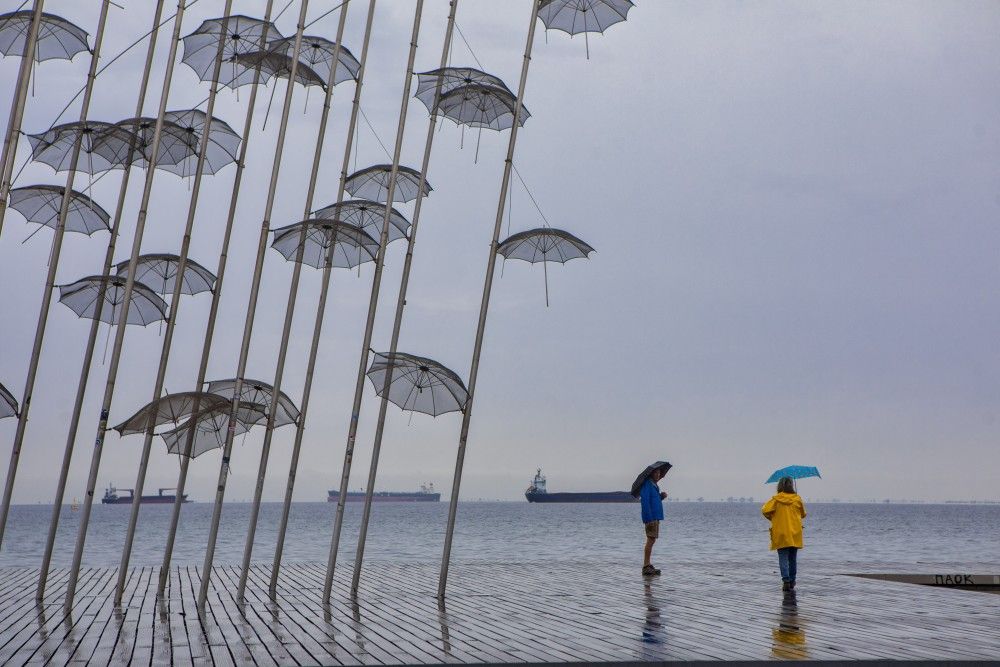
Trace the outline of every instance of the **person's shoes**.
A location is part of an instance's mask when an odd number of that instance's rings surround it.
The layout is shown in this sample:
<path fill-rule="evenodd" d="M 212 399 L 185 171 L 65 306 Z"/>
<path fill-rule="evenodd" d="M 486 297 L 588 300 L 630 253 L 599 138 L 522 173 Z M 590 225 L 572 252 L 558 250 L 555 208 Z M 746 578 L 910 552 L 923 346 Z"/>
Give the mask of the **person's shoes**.
<path fill-rule="evenodd" d="M 642 576 L 651 576 L 660 575 L 661 571 L 651 565 L 647 565 L 642 567 Z"/>
<path fill-rule="evenodd" d="M 788 590 L 793 591 L 794 591 L 795 587 L 795 582 L 794 580 L 789 582 L 789 586 Z"/>
<path fill-rule="evenodd" d="M 782 586 L 782 591 L 787 592 L 791 590 L 792 590 L 792 585 L 791 583 L 787 581 L 783 581 Z"/>

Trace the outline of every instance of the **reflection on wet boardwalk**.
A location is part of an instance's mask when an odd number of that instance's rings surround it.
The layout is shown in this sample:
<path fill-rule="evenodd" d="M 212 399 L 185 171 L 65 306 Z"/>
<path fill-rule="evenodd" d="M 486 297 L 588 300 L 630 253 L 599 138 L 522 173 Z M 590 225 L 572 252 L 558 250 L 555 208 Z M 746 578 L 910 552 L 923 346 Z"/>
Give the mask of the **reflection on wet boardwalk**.
<path fill-rule="evenodd" d="M 802 574 L 796 595 L 783 595 L 773 575 L 740 568 L 683 566 L 646 581 L 634 569 L 600 562 L 455 564 L 446 605 L 436 603 L 436 567 L 373 562 L 367 566 L 356 605 L 349 598 L 350 567 L 338 572 L 333 603 L 326 608 L 318 602 L 324 573 L 321 565 L 286 566 L 274 601 L 267 594 L 268 570 L 264 565 L 254 570 L 244 606 L 234 600 L 239 571 L 231 567 L 216 567 L 207 615 L 200 621 L 193 607 L 199 581 L 197 568 L 180 567 L 173 571 L 167 600 L 156 600 L 156 569 L 133 569 L 121 609 L 113 607 L 114 569 L 89 569 L 81 578 L 73 616 L 63 619 L 61 602 L 67 572 L 54 571 L 43 606 L 34 604 L 37 569 L 23 568 L 0 569 L 0 662 L 67 664 L 376 664 L 464 662 L 647 661 L 678 659 L 995 658 L 1000 655 L 1000 595 L 936 588 L 826 574 Z"/>

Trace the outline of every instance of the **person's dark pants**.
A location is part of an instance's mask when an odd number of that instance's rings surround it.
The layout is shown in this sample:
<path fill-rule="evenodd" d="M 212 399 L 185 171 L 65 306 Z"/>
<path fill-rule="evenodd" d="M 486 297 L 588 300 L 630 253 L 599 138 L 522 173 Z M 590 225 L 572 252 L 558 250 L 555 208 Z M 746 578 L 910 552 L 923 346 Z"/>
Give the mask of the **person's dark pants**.
<path fill-rule="evenodd" d="M 785 547 L 777 550 L 782 581 L 793 583 L 796 581 L 797 564 L 797 547 Z"/>

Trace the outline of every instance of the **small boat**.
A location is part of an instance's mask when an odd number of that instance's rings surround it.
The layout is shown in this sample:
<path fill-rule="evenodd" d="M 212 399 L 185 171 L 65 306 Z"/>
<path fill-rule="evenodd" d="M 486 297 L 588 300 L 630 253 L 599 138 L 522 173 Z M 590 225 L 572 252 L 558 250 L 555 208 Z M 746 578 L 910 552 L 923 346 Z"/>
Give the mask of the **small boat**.
<path fill-rule="evenodd" d="M 526 500 L 532 503 L 629 503 L 638 502 L 638 498 L 633 497 L 628 491 L 590 492 L 570 492 L 548 493 L 546 486 L 546 479 L 538 468 L 534 478 L 525 493 Z"/>
<path fill-rule="evenodd" d="M 80 507 L 78 498 L 74 498 L 71 504 L 71 511 L 79 511 Z"/>
<path fill-rule="evenodd" d="M 380 491 L 374 492 L 372 498 L 372 502 L 440 502 L 440 494 L 434 490 L 434 484 L 421 484 L 419 491 L 407 492 Z M 366 495 L 365 491 L 348 491 L 346 499 L 347 502 L 364 502 Z M 339 489 L 328 490 L 327 501 L 335 503 L 339 500 Z"/>
<path fill-rule="evenodd" d="M 118 489 L 113 486 L 109 486 L 106 490 L 101 502 L 105 504 L 117 505 L 118 504 L 125 504 L 130 505 L 134 503 L 135 497 L 134 489 Z M 175 491 L 176 489 L 172 487 L 159 488 L 157 495 L 143 495 L 140 500 L 140 504 L 173 504 L 176 500 L 176 494 L 165 494 L 164 491 Z M 184 493 L 182 502 L 186 503 L 190 502 Z M 119 492 L 127 492 L 127 495 L 119 495 Z"/>

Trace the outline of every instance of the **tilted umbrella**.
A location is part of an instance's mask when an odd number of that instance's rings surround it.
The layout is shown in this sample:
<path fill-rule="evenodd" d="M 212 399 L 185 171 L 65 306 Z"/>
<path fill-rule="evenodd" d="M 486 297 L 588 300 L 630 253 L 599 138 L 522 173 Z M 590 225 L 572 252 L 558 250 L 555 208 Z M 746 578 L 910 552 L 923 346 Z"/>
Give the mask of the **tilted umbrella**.
<path fill-rule="evenodd" d="M 263 77 L 268 78 L 273 77 L 288 78 L 291 74 L 293 60 L 291 56 L 285 53 L 268 50 L 257 50 L 235 55 L 235 63 L 251 70 L 259 69 Z M 300 61 L 296 68 L 295 81 L 304 86 L 317 86 L 325 88 L 325 80 L 314 69 Z"/>
<path fill-rule="evenodd" d="M 299 251 L 302 247 L 302 263 L 317 268 L 327 267 L 327 260 L 331 246 L 335 247 L 332 254 L 332 266 L 336 268 L 354 268 L 365 262 L 375 261 L 379 248 L 379 242 L 370 235 L 354 226 L 337 220 L 325 219 L 309 219 L 285 227 L 273 230 L 274 237 L 271 246 L 290 261 L 297 261 Z"/>
<path fill-rule="evenodd" d="M 588 59 L 589 59 L 589 40 L 587 36 L 590 32 L 601 33 L 612 25 L 626 20 L 628 12 L 635 4 L 630 0 L 540 0 L 538 15 L 547 29 L 559 30 L 572 35 L 584 33 Z"/>
<path fill-rule="evenodd" d="M 380 397 L 387 396 L 389 400 L 404 410 L 420 412 L 434 416 L 450 412 L 463 410 L 468 400 L 468 393 L 462 379 L 455 373 L 432 359 L 404 353 L 376 353 L 367 374 Z"/>
<path fill-rule="evenodd" d="M 136 263 L 135 280 L 148 286 L 156 292 L 162 295 L 172 294 L 175 288 L 180 259 L 178 255 L 163 253 L 139 255 Z M 181 287 L 181 294 L 194 295 L 212 290 L 217 277 L 207 269 L 191 259 L 187 259 Z M 116 274 L 122 278 L 127 276 L 129 261 L 125 260 L 116 266 Z"/>
<path fill-rule="evenodd" d="M 344 187 L 353 197 L 386 203 L 388 195 L 388 189 L 392 168 L 392 164 L 377 164 L 355 172 L 348 177 Z M 406 203 L 417 198 L 419 185 L 421 180 L 419 170 L 399 165 L 393 196 L 394 202 Z M 424 183 L 423 196 L 428 196 L 433 189 L 425 178 Z"/>
<path fill-rule="evenodd" d="M 183 127 L 165 118 L 161 128 L 156 166 L 163 169 L 176 165 L 197 154 L 198 147 L 197 138 L 189 134 Z M 115 125 L 133 134 L 137 139 L 131 159 L 131 165 L 141 168 L 146 168 L 150 162 L 152 149 L 157 121 L 156 117 L 135 117 L 118 121 Z M 99 146 L 98 152 L 104 150 L 105 154 L 108 149 Z M 116 156 L 112 154 L 106 156 L 112 159 Z"/>
<path fill-rule="evenodd" d="M 69 170 L 74 146 L 80 143 L 81 159 L 77 165 L 77 170 L 91 175 L 112 169 L 122 168 L 128 161 L 131 147 L 138 143 L 135 135 L 123 128 L 110 123 L 89 120 L 71 122 L 56 126 L 44 132 L 27 135 L 32 151 L 33 160 L 47 164 L 58 172 Z"/>
<path fill-rule="evenodd" d="M 274 398 L 274 390 L 272 385 L 262 381 L 248 378 L 243 380 L 239 399 L 241 403 L 248 403 L 263 406 L 266 414 L 269 409 Z M 300 412 L 291 399 L 283 392 L 279 392 L 278 403 L 275 420 L 275 426 L 279 426 L 294 423 L 298 420 Z M 206 391 L 224 397 L 229 401 L 233 401 L 236 383 L 236 378 L 231 378 L 210 381 L 206 383 Z"/>
<path fill-rule="evenodd" d="M 10 190 L 10 207 L 16 210 L 24 216 L 28 222 L 55 228 L 58 222 L 65 187 L 43 184 L 39 184 Z M 101 206 L 85 195 L 74 190 L 70 195 L 69 207 L 65 223 L 65 231 L 91 235 L 96 232 L 109 230 L 110 216 Z"/>
<path fill-rule="evenodd" d="M 497 252 L 506 258 L 526 261 L 530 263 L 544 263 L 546 304 L 548 306 L 547 262 L 552 261 L 564 263 L 572 259 L 588 257 L 589 253 L 594 252 L 593 248 L 578 238 L 563 230 L 544 227 L 513 234 L 498 245 Z"/>
<path fill-rule="evenodd" d="M 226 166 L 237 161 L 242 139 L 230 126 L 217 116 L 213 116 L 203 168 L 204 174 L 214 174 Z M 196 169 L 201 140 L 208 119 L 205 112 L 195 109 L 168 111 L 164 114 L 164 119 L 182 127 L 196 147 L 192 154 L 179 163 L 163 165 L 163 169 L 179 175 L 192 175 Z"/>
<path fill-rule="evenodd" d="M 329 81 L 337 44 L 323 37 L 302 35 L 301 42 L 299 61 L 305 64 L 320 77 L 323 82 Z M 360 63 L 347 48 L 341 45 L 339 55 L 334 84 L 356 79 L 360 68 Z M 275 39 L 268 44 L 268 50 L 291 57 L 294 51 L 295 37 Z"/>
<path fill-rule="evenodd" d="M 99 296 L 103 300 L 100 316 L 101 321 L 110 324 L 116 324 L 121 313 L 125 290 L 125 279 L 117 276 L 108 277 L 97 275 L 87 277 L 66 285 L 59 286 L 60 294 L 59 301 L 69 307 L 79 316 L 83 318 L 94 319 Z M 166 319 L 167 303 L 145 284 L 135 281 L 127 314 L 127 324 L 147 325 L 154 322 Z"/>
<path fill-rule="evenodd" d="M 656 470 L 661 470 L 664 476 L 673 466 L 668 462 L 662 461 L 658 461 L 650 465 L 637 476 L 630 489 L 630 492 L 633 497 L 639 497 L 641 488 L 646 479 Z"/>
<path fill-rule="evenodd" d="M 182 424 L 171 430 L 159 434 L 163 439 L 169 453 L 183 456 L 191 429 L 195 429 L 189 457 L 194 458 L 201 454 L 224 445 L 231 412 L 231 404 L 227 401 L 225 405 L 199 410 L 197 414 L 190 417 Z M 237 412 L 235 434 L 240 435 L 249 431 L 252 426 L 263 423 L 267 419 L 266 406 L 247 402 L 240 402 Z"/>
<path fill-rule="evenodd" d="M 470 84 L 455 88 L 442 96 L 437 109 L 441 115 L 457 124 L 500 131 L 511 128 L 514 121 L 514 111 L 516 107 L 516 97 L 507 91 L 493 86 L 478 84 Z M 523 126 L 525 122 L 531 115 L 523 105 L 519 118 L 519 125 Z"/>
<path fill-rule="evenodd" d="M 384 220 L 386 205 L 375 201 L 364 199 L 355 199 L 345 201 L 339 204 L 335 203 L 317 210 L 313 214 L 315 218 L 334 219 L 355 226 L 374 238 L 379 237 Z M 409 220 L 393 207 L 390 212 L 390 225 L 388 237 L 389 242 L 402 238 L 406 238 L 410 225 Z"/>
<path fill-rule="evenodd" d="M 774 471 L 765 483 L 773 483 L 778 481 L 784 477 L 788 477 L 792 479 L 798 479 L 812 477 L 822 478 L 817 467 L 797 465 L 792 465 Z"/>
<path fill-rule="evenodd" d="M 122 436 L 143 433 L 148 429 L 170 424 L 178 425 L 198 411 L 229 406 L 229 401 L 221 396 L 205 392 L 192 391 L 165 395 L 145 405 L 127 419 L 113 428 Z"/>
<path fill-rule="evenodd" d="M 18 405 L 16 400 L 12 394 L 0 383 L 0 418 L 15 417 L 18 415 Z"/>
<path fill-rule="evenodd" d="M 234 15 L 229 17 L 215 18 L 204 21 L 197 30 L 183 38 L 184 52 L 182 59 L 197 75 L 201 81 L 211 81 L 218 52 L 220 34 L 225 29 L 226 39 L 223 46 L 222 61 L 231 65 L 223 68 L 219 83 L 234 89 L 253 82 L 254 71 L 236 63 L 236 56 L 252 51 L 258 51 L 266 47 L 267 43 L 275 39 L 280 39 L 282 35 L 272 23 L 243 15 Z M 270 75 L 262 71 L 259 83 L 265 84 Z"/>
<path fill-rule="evenodd" d="M 471 84 L 476 84 L 495 88 L 512 96 L 514 95 L 500 78 L 477 69 L 469 67 L 445 67 L 418 74 L 418 85 L 415 97 L 425 105 L 429 112 L 433 113 L 433 106 L 438 84 L 440 82 L 442 96 L 460 87 Z"/>
<path fill-rule="evenodd" d="M 59 16 L 47 13 L 42 13 L 35 52 L 35 61 L 40 62 L 50 59 L 65 59 L 70 60 L 79 53 L 90 50 L 88 44 L 88 33 L 74 24 Z M 30 10 L 21 10 L 0 15 L 0 52 L 4 55 L 20 55 L 24 52 L 25 40 L 31 27 L 34 12 Z"/>

